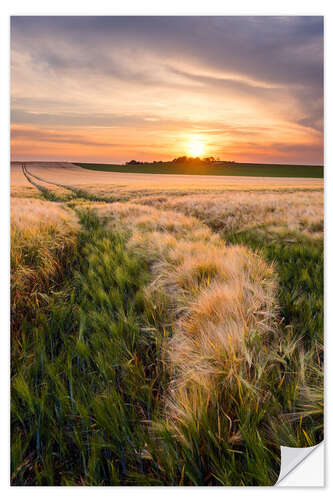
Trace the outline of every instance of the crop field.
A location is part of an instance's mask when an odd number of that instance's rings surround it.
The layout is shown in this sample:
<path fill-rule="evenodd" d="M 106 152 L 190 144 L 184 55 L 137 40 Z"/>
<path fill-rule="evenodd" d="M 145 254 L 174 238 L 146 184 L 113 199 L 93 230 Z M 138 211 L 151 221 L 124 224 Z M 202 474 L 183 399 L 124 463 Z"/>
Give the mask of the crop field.
<path fill-rule="evenodd" d="M 280 446 L 312 446 L 323 440 L 323 178 L 220 175 L 172 175 L 95 170 L 65 163 L 13 163 L 11 175 L 11 485 L 274 485 L 280 473 Z"/>
<path fill-rule="evenodd" d="M 202 164 L 193 164 L 166 162 L 156 162 L 154 163 L 143 163 L 135 165 L 100 164 L 88 163 L 77 163 L 77 165 L 87 169 L 99 171 L 136 173 L 157 174 L 194 175 L 234 176 L 276 177 L 307 178 L 323 178 L 323 166 L 301 165 L 267 164 L 243 163 L 231 163 L 227 164 L 215 163 L 206 165 Z"/>

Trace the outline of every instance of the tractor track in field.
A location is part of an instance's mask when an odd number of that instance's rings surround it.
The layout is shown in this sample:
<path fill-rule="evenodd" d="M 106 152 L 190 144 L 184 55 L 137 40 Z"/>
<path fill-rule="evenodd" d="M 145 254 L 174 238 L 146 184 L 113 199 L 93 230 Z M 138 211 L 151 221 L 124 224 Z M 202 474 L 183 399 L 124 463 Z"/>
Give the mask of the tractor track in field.
<path fill-rule="evenodd" d="M 81 189 L 72 186 L 54 182 L 55 181 L 50 181 L 34 174 L 27 169 L 26 165 L 22 164 L 22 170 L 24 175 L 29 182 L 33 185 L 45 196 L 49 199 L 53 198 L 52 202 L 53 201 L 66 201 L 61 199 L 54 193 L 49 189 L 39 184 L 32 179 L 33 178 L 44 183 L 56 186 L 67 190 L 72 192 L 76 196 L 69 199 L 72 199 L 82 198 L 89 201 L 95 201 L 110 203 L 120 201 L 128 201 L 127 199 L 116 197 L 109 198 L 105 197 L 100 197 Z"/>

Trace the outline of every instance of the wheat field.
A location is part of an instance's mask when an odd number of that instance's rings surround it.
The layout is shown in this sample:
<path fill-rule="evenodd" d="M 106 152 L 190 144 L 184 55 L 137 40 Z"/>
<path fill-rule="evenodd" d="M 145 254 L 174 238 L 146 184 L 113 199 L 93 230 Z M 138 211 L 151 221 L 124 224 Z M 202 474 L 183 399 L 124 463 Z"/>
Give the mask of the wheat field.
<path fill-rule="evenodd" d="M 11 173 L 12 395 L 12 484 L 115 485 L 274 485 L 279 474 L 280 446 L 312 446 L 323 439 L 323 179 L 311 179 L 130 174 L 90 171 L 71 164 L 33 163 L 12 165 Z"/>

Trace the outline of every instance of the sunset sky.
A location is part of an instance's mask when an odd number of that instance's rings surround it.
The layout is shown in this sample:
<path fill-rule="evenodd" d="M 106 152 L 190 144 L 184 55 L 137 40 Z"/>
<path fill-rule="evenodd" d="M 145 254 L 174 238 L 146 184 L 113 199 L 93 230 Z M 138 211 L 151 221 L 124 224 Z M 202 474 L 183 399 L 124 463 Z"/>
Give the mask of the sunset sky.
<path fill-rule="evenodd" d="M 318 17 L 11 17 L 11 102 L 12 160 L 42 160 L 122 163 L 129 160 L 166 160 L 196 151 L 203 156 L 217 156 L 224 160 L 270 163 L 323 164 L 323 18 Z"/>

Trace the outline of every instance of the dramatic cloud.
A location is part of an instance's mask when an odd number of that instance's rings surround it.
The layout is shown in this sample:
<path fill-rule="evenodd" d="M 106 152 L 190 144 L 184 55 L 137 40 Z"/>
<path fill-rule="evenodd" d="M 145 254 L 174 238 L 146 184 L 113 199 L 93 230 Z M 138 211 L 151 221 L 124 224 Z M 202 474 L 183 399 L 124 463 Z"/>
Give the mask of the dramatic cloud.
<path fill-rule="evenodd" d="M 17 128 L 12 140 L 12 158 L 45 158 L 47 142 L 49 159 L 85 160 L 89 151 L 89 160 L 122 161 L 134 156 L 144 159 L 169 158 L 183 153 L 190 136 L 196 133 L 206 141 L 206 153 L 234 160 L 316 163 L 323 162 L 323 17 L 12 17 L 12 125 Z M 29 142 L 29 134 L 33 128 L 35 138 Z M 65 145 L 61 152 L 54 145 Z"/>

